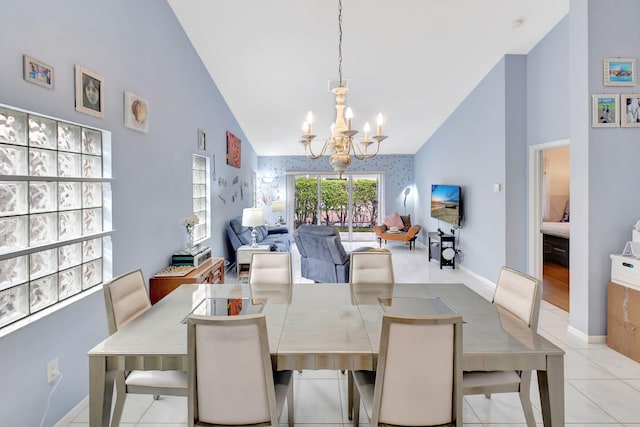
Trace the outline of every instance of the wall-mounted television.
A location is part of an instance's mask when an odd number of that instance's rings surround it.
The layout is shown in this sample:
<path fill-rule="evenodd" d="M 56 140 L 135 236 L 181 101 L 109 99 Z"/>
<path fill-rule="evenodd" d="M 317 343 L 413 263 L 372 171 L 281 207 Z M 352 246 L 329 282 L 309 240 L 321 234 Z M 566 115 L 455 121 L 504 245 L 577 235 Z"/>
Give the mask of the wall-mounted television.
<path fill-rule="evenodd" d="M 462 194 L 460 186 L 442 185 L 432 185 L 431 194 L 431 217 L 451 224 L 460 227 L 463 213 L 462 208 Z"/>

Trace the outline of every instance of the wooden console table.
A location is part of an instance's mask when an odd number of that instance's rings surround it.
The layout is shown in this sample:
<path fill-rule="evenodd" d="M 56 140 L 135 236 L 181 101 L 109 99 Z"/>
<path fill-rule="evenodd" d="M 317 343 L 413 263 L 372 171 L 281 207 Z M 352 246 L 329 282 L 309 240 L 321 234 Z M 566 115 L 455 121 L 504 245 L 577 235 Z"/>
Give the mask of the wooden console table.
<path fill-rule="evenodd" d="M 181 285 L 189 283 L 199 284 L 203 283 L 220 284 L 224 283 L 224 258 L 211 258 L 184 276 L 155 276 L 150 279 L 149 291 L 151 303 L 154 304 L 168 294 Z"/>

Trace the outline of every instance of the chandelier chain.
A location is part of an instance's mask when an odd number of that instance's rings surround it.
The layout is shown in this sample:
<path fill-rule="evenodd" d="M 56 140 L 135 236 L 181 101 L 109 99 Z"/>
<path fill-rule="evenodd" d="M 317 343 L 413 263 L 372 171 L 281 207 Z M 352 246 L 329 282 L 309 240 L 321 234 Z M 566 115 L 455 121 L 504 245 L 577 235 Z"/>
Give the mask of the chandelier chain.
<path fill-rule="evenodd" d="M 342 45 L 343 38 L 342 19 L 342 0 L 338 0 L 338 86 L 333 88 L 334 82 L 330 81 L 331 92 L 335 94 L 336 119 L 331 128 L 331 134 L 324 142 L 319 153 L 313 153 L 312 142 L 316 136 L 312 132 L 313 115 L 311 111 L 308 112 L 306 120 L 303 125 L 304 134 L 300 141 L 305 146 L 305 152 L 310 159 L 317 159 L 331 152 L 330 163 L 334 171 L 341 177 L 351 163 L 352 157 L 359 160 L 375 157 L 379 153 L 380 143 L 388 137 L 382 134 L 382 113 L 377 114 L 377 133 L 369 135 L 371 129 L 368 122 L 364 124 L 364 140 L 356 141 L 354 137 L 359 132 L 352 128 L 353 111 L 345 105 L 345 96 L 349 90 L 345 85 L 342 73 L 342 62 L 343 58 Z M 374 144 L 375 152 L 367 151 L 372 144 Z"/>
<path fill-rule="evenodd" d="M 342 70 L 342 2 L 343 1 L 339 0 L 338 9 L 338 19 L 339 37 L 338 56 L 339 62 L 338 60 L 339 87 L 343 87 Z"/>

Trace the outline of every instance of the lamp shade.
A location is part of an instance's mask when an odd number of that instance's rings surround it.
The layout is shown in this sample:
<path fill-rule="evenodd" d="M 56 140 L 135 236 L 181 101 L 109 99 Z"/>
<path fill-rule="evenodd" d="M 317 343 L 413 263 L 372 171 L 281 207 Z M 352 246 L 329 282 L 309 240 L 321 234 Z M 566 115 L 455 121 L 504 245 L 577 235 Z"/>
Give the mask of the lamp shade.
<path fill-rule="evenodd" d="M 252 227 L 261 226 L 265 224 L 263 209 L 259 208 L 245 208 L 243 210 L 242 221 L 242 225 L 246 227 Z"/>
<path fill-rule="evenodd" d="M 272 212 L 284 212 L 285 210 L 285 206 L 284 201 L 278 200 L 272 202 Z"/>

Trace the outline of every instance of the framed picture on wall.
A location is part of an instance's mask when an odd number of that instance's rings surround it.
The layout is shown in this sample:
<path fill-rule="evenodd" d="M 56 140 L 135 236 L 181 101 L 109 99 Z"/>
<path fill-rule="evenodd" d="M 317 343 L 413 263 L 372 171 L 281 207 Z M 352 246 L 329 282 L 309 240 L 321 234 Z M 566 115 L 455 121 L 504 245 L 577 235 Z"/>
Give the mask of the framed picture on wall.
<path fill-rule="evenodd" d="M 227 143 L 227 164 L 234 167 L 239 168 L 241 167 L 241 141 L 238 137 L 234 136 L 231 132 L 227 131 L 226 133 Z"/>
<path fill-rule="evenodd" d="M 636 93 L 632 94 L 622 94 L 621 97 L 621 102 L 620 102 L 622 110 L 621 115 L 621 127 L 640 127 L 640 93 Z"/>
<path fill-rule="evenodd" d="M 83 67 L 76 65 L 75 68 L 75 107 L 77 111 L 100 118 L 104 118 L 104 95 L 103 78 L 99 75 Z"/>
<path fill-rule="evenodd" d="M 23 69 L 23 73 L 24 80 L 49 89 L 54 89 L 54 68 L 51 66 L 43 62 L 33 58 L 27 55 L 23 55 L 24 64 Z"/>
<path fill-rule="evenodd" d="M 203 129 L 198 129 L 198 149 L 204 151 L 206 150 L 206 135 Z"/>
<path fill-rule="evenodd" d="M 636 58 L 604 58 L 604 86 L 636 86 Z"/>
<path fill-rule="evenodd" d="M 616 94 L 594 94 L 592 97 L 592 127 L 619 127 L 619 115 L 620 117 L 619 109 L 619 96 Z"/>
<path fill-rule="evenodd" d="M 148 132 L 148 117 L 149 109 L 148 102 L 131 92 L 124 92 L 124 125 L 126 127 L 146 133 Z"/>

